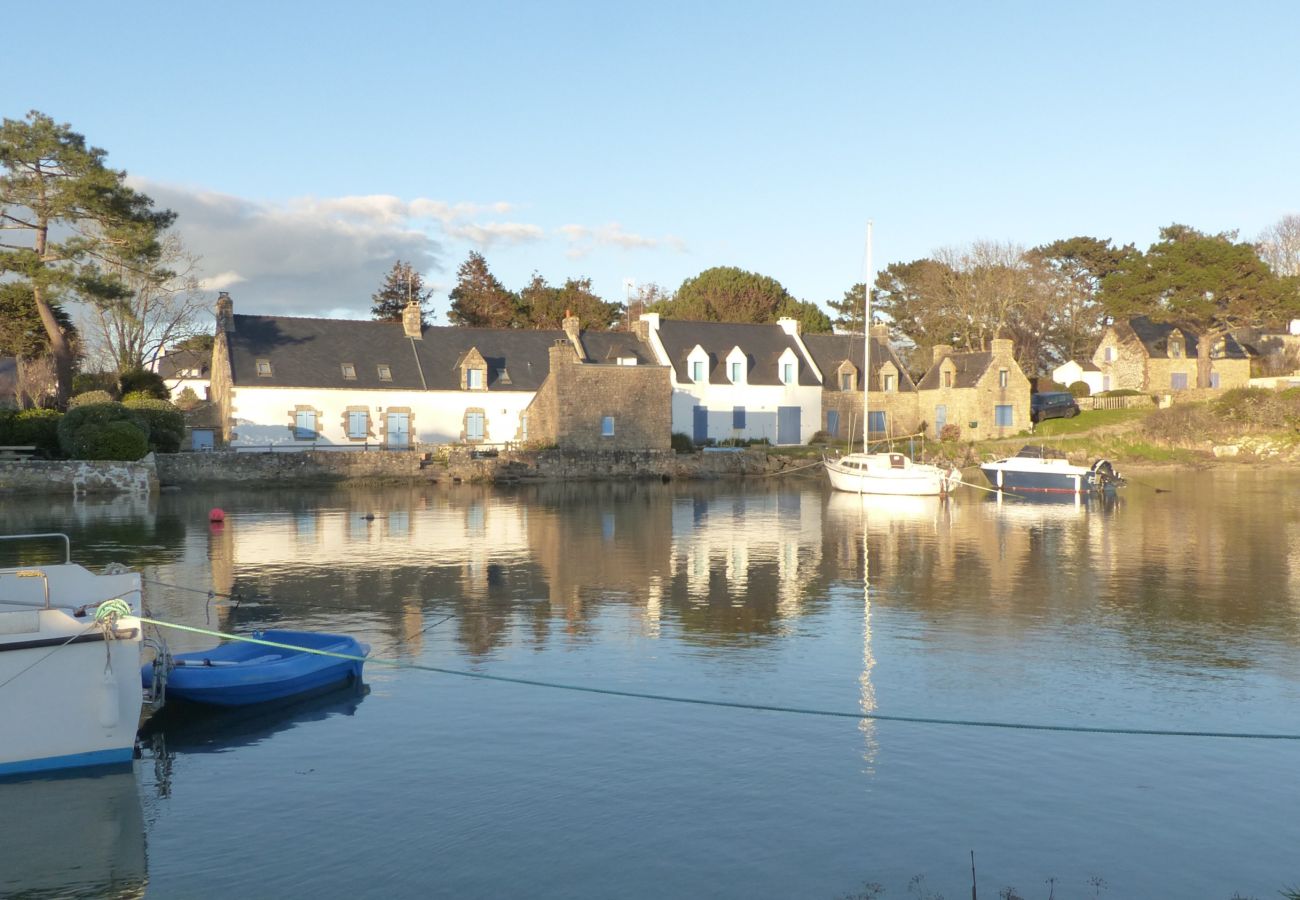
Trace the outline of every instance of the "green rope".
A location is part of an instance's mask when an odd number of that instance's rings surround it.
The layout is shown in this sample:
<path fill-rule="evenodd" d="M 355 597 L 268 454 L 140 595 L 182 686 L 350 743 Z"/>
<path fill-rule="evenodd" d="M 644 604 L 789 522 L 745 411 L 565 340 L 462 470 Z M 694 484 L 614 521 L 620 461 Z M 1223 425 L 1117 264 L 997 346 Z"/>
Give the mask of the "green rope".
<path fill-rule="evenodd" d="M 123 617 L 132 615 L 131 607 L 126 601 L 119 598 L 115 598 L 100 603 L 95 613 L 95 622 L 102 622 L 113 617 Z"/>
<path fill-rule="evenodd" d="M 269 647 L 397 668 L 402 668 L 487 681 L 617 697 L 702 706 L 870 721 L 1071 733 L 1172 737 L 1226 738 L 1231 739 L 1300 741 L 1300 733 L 1263 733 L 1061 725 L 879 714 L 866 712 L 834 710 L 698 698 L 560 683 L 452 669 L 392 659 L 373 658 L 310 648 L 253 637 L 225 633 L 141 617 L 142 623 L 219 638 L 241 641 Z"/>

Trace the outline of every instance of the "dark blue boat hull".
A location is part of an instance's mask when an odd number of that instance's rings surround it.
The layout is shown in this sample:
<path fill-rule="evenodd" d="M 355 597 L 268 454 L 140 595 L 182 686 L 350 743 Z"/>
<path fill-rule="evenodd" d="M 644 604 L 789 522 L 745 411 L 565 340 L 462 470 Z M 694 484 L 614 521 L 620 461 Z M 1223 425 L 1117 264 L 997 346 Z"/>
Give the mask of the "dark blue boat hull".
<path fill-rule="evenodd" d="M 362 675 L 363 659 L 370 649 L 349 636 L 316 633 L 272 630 L 255 635 L 258 639 L 289 646 L 280 648 L 240 641 L 223 644 L 209 650 L 175 654 L 175 666 L 167 673 L 166 696 L 192 702 L 223 706 L 247 706 L 320 691 L 346 683 L 359 681 Z M 142 667 L 141 676 L 145 686 L 152 684 L 154 672 L 151 662 Z M 304 648 L 337 655 L 305 652 Z"/>
<path fill-rule="evenodd" d="M 1002 490 L 1017 492 L 1067 494 L 1086 493 L 1095 489 L 1093 473 L 1089 471 L 1077 478 L 1072 475 L 1049 471 L 1037 472 L 1030 472 L 982 467 L 982 472 L 991 485 Z"/>

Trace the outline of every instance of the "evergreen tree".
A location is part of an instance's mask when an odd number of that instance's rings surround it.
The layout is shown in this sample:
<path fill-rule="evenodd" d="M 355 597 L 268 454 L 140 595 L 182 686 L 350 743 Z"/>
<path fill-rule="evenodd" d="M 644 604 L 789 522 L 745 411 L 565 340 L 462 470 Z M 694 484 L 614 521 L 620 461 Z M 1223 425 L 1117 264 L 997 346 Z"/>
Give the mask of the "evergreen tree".
<path fill-rule="evenodd" d="M 852 333 L 863 333 L 863 325 L 865 292 L 865 284 L 860 282 L 854 285 L 844 293 L 842 299 L 827 301 L 827 306 L 836 314 L 832 324 L 838 326 L 844 331 Z"/>
<path fill-rule="evenodd" d="M 607 330 L 619 319 L 623 311 L 622 304 L 607 303 L 592 291 L 590 279 L 568 278 L 562 287 L 552 287 L 540 274 L 534 273 L 531 283 L 520 292 L 520 303 L 528 328 L 551 329 L 560 328 L 567 312 L 577 316 L 583 329 Z"/>
<path fill-rule="evenodd" d="M 48 356 L 50 352 L 49 338 L 38 312 L 30 285 L 22 282 L 0 282 L 0 357 L 15 357 L 30 360 Z M 75 339 L 76 331 L 70 316 L 56 303 L 51 305 L 52 312 L 62 331 Z"/>
<path fill-rule="evenodd" d="M 402 322 L 403 313 L 409 302 L 413 300 L 419 304 L 421 312 L 421 327 L 427 325 L 425 318 L 427 302 L 433 293 L 432 289 L 426 289 L 422 277 L 410 264 L 399 259 L 394 264 L 385 277 L 384 283 L 379 290 L 372 295 L 372 319 L 379 321 Z"/>
<path fill-rule="evenodd" d="M 476 252 L 471 252 L 466 260 L 458 269 L 458 283 L 449 294 L 450 306 L 448 317 L 451 324 L 474 327 L 519 327 L 523 324 L 520 312 L 520 300 L 514 293 L 506 290 L 491 272 L 483 256 Z"/>
<path fill-rule="evenodd" d="M 87 145 L 84 136 L 34 110 L 23 120 L 4 119 L 0 129 L 0 214 L 6 228 L 0 246 L 0 274 L 29 287 L 33 303 L 46 333 L 55 370 L 56 402 L 62 406 L 68 398 L 76 357 L 74 343 L 54 312 L 59 299 L 74 295 L 95 305 L 117 302 L 130 293 L 119 278 L 96 267 L 96 260 L 111 256 L 141 270 L 155 266 L 161 252 L 157 235 L 174 221 L 174 213 L 153 210 L 152 199 L 125 186 L 125 173 L 105 166 L 105 151 Z"/>

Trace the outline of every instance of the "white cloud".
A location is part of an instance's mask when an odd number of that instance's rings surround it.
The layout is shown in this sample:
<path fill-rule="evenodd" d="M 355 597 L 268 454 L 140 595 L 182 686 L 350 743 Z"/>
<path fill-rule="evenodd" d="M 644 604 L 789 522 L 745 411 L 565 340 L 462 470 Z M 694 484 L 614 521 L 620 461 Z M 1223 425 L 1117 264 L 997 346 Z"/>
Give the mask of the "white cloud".
<path fill-rule="evenodd" d="M 496 243 L 517 244 L 538 241 L 544 238 L 545 232 L 541 227 L 530 224 L 505 222 L 503 223 L 468 223 L 463 225 L 449 224 L 443 228 L 449 236 L 463 239 L 484 248 Z"/>
<path fill-rule="evenodd" d="M 580 258 L 589 254 L 598 247 L 615 247 L 625 250 L 652 249 L 665 248 L 679 252 L 686 252 L 685 242 L 673 235 L 660 238 L 650 237 L 626 231 L 620 223 L 613 222 L 594 227 L 572 224 L 560 226 L 557 230 L 570 244 L 567 254 L 570 258 Z"/>
<path fill-rule="evenodd" d="M 598 249 L 639 250 L 663 248 L 685 253 L 685 243 L 673 236 L 649 237 L 627 231 L 617 221 L 593 227 L 572 224 L 550 231 L 537 224 L 500 219 L 517 211 L 510 202 L 452 202 L 428 198 L 405 199 L 385 194 L 330 197 L 300 197 L 282 201 L 257 201 L 223 193 L 133 178 L 132 185 L 152 197 L 157 206 L 178 212 L 176 228 L 188 250 L 200 256 L 201 284 L 206 291 L 231 290 L 238 311 L 263 314 L 368 316 L 372 295 L 395 260 L 409 261 L 445 294 L 444 248 L 450 245 L 449 255 L 459 255 L 458 244 L 486 248 L 560 243 L 570 258 L 583 257 Z"/>

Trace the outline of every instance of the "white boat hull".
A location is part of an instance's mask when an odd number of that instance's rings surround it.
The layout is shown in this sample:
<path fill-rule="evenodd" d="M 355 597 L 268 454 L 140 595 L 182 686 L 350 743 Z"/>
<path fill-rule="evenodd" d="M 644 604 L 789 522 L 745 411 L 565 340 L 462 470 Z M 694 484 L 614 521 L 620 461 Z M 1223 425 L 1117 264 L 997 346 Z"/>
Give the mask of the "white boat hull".
<path fill-rule="evenodd" d="M 95 622 L 94 610 L 74 616 L 71 599 L 63 609 L 60 597 L 76 597 L 75 603 L 90 604 L 122 596 L 134 610 L 139 604 L 139 580 L 137 575 L 96 576 L 72 564 L 40 568 L 43 577 L 17 575 L 18 570 L 0 570 L 0 724 L 0 776 L 126 762 L 132 760 L 142 701 L 140 680 L 141 624 L 135 616 L 121 616 L 112 627 Z M 49 584 L 50 608 L 45 608 L 45 583 Z"/>
<path fill-rule="evenodd" d="M 903 496 L 936 496 L 948 493 L 960 483 L 960 474 L 953 470 L 944 470 L 932 465 L 914 463 L 901 454 L 885 453 L 860 454 L 856 453 L 836 459 L 826 459 L 824 465 L 832 486 L 836 490 L 852 493 Z"/>

